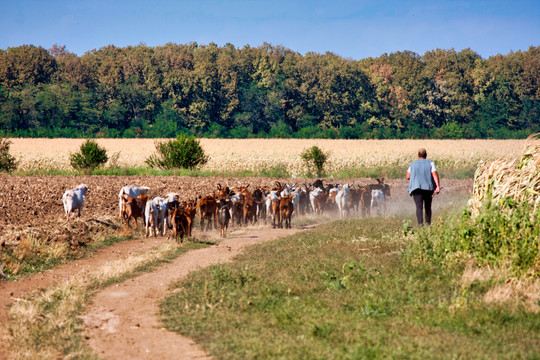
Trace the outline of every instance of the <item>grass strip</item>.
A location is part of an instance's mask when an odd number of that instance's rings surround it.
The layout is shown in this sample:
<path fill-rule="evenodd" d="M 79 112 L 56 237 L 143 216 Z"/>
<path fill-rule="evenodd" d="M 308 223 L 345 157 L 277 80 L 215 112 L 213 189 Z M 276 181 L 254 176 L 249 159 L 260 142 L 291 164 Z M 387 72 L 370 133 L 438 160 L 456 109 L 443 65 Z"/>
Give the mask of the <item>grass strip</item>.
<path fill-rule="evenodd" d="M 501 304 L 487 304 L 481 300 L 491 284 L 478 281 L 465 285 L 460 281 L 463 267 L 440 268 L 426 262 L 410 263 L 401 254 L 412 238 L 403 236 L 403 218 L 366 218 L 331 222 L 307 232 L 250 247 L 232 263 L 217 265 L 192 273 L 184 280 L 172 285 L 177 291 L 161 303 L 162 318 L 167 328 L 192 338 L 218 359 L 385 359 L 390 358 L 435 359 L 538 358 L 540 339 L 540 315 Z"/>
<path fill-rule="evenodd" d="M 145 167 L 123 167 L 103 168 L 90 171 L 83 171 L 48 169 L 38 169 L 20 170 L 13 172 L 13 175 L 35 176 L 36 175 L 59 175 L 66 176 L 89 175 L 124 176 L 175 176 L 198 177 L 212 177 L 216 176 L 240 178 L 245 177 L 258 177 L 291 178 L 291 173 L 283 166 L 273 166 L 259 171 L 247 170 L 215 171 L 216 170 L 186 169 L 174 169 L 164 170 Z M 325 177 L 330 177 L 338 179 L 355 178 L 377 178 L 398 179 L 403 178 L 408 166 L 398 165 L 381 165 L 347 169 L 325 173 Z M 476 168 L 475 164 L 443 164 L 437 167 L 441 176 L 448 179 L 472 179 Z M 312 174 L 294 174 L 299 178 L 317 178 Z"/>

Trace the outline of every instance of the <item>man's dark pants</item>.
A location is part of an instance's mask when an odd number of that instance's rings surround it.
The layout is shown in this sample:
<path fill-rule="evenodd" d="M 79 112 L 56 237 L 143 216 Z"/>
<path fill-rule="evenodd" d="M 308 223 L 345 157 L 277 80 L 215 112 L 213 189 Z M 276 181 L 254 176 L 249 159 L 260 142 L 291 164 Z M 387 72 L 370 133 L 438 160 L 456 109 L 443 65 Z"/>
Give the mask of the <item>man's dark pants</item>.
<path fill-rule="evenodd" d="M 431 208 L 433 196 L 434 191 L 417 189 L 412 192 L 412 194 L 416 207 L 416 214 L 418 225 L 423 225 L 423 208 L 425 208 L 425 221 L 427 224 L 431 224 L 432 210 Z"/>

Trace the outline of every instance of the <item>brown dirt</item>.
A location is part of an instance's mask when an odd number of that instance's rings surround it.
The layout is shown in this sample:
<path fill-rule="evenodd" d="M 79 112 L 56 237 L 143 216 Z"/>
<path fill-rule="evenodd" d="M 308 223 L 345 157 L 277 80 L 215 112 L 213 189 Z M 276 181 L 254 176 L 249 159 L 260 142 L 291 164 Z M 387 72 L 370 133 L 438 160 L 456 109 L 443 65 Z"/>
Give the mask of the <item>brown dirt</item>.
<path fill-rule="evenodd" d="M 2 176 L 0 183 L 0 244 L 4 247 L 16 246 L 29 230 L 41 241 L 65 241 L 70 243 L 74 253 L 100 233 L 112 234 L 125 232 L 117 214 L 118 192 L 122 186 L 130 184 L 151 186 L 150 197 L 161 195 L 170 192 L 177 192 L 185 199 L 191 199 L 213 192 L 218 184 L 233 187 L 240 183 L 255 186 L 273 184 L 274 179 L 260 178 L 216 178 L 83 176 Z M 218 262 L 229 261 L 246 246 L 295 232 L 302 229 L 281 230 L 262 228 L 230 234 L 228 239 L 208 248 L 189 252 L 172 263 L 157 270 L 103 290 L 95 298 L 84 317 L 86 326 L 85 331 L 91 345 L 100 356 L 107 358 L 147 358 L 158 359 L 207 357 L 205 353 L 188 339 L 162 329 L 156 316 L 158 303 L 167 293 L 168 284 L 184 276 L 190 271 Z M 51 270 L 12 282 L 0 281 L 0 323 L 6 320 L 7 305 L 33 291 L 39 291 L 64 281 L 80 271 L 87 271 L 111 261 L 143 252 L 163 242 L 164 238 L 125 241 L 101 250 L 89 258 L 78 260 Z M 61 196 L 66 189 L 72 188 L 81 183 L 88 184 L 90 191 L 84 205 L 81 220 L 65 222 L 61 200 Z M 472 180 L 442 180 L 443 191 L 434 202 L 435 216 L 440 208 L 453 204 L 461 205 L 468 196 L 472 187 Z M 413 213 L 414 205 L 406 192 L 407 181 L 399 179 L 386 181 L 392 186 L 392 197 L 390 201 L 388 214 Z M 373 183 L 371 179 L 346 179 L 338 182 L 361 184 Z M 0 358 L 5 358 L 6 351 L 0 342 Z"/>
<path fill-rule="evenodd" d="M 176 333 L 165 330 L 160 323 L 158 314 L 159 310 L 159 303 L 168 293 L 169 284 L 184 277 L 190 272 L 213 264 L 228 262 L 247 246 L 295 233 L 304 229 L 297 227 L 291 229 L 261 229 L 245 231 L 240 230 L 237 234 L 232 234 L 225 240 L 211 247 L 192 251 L 180 257 L 173 262 L 154 271 L 116 285 L 111 286 L 99 292 L 93 299 L 93 303 L 82 317 L 85 325 L 85 334 L 89 344 L 100 357 L 108 359 L 192 359 L 211 358 L 203 350 L 189 339 Z"/>

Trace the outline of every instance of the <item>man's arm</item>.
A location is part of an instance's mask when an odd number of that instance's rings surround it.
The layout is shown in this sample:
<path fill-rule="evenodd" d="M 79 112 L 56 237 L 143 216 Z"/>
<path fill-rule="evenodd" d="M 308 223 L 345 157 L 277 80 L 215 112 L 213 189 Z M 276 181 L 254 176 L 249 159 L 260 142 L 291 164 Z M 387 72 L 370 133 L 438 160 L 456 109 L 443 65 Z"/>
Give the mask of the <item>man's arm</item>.
<path fill-rule="evenodd" d="M 440 191 L 440 185 L 439 176 L 437 171 L 433 171 L 432 174 L 434 180 L 436 185 L 435 193 L 438 194 Z"/>

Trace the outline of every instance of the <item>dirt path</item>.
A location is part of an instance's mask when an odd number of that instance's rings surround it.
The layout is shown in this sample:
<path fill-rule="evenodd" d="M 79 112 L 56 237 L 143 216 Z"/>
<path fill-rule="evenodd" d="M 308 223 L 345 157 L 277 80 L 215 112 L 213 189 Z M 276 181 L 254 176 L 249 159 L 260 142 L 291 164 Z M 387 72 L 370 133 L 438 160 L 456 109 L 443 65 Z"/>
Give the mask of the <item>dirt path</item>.
<path fill-rule="evenodd" d="M 109 287 L 99 292 L 93 299 L 93 303 L 82 317 L 85 324 L 85 334 L 89 344 L 100 357 L 107 359 L 191 359 L 211 358 L 198 346 L 189 339 L 161 327 L 158 316 L 160 302 L 168 293 L 168 287 L 170 283 L 184 277 L 190 272 L 214 264 L 228 262 L 247 246 L 295 233 L 307 228 L 296 227 L 292 229 L 262 229 L 246 231 L 238 235 L 231 234 L 229 238 L 211 247 L 188 252 L 171 263 L 161 267 L 154 271 Z"/>
<path fill-rule="evenodd" d="M 42 291 L 54 285 L 65 281 L 82 271 L 90 271 L 108 263 L 128 256 L 146 251 L 158 245 L 166 240 L 166 238 L 153 238 L 151 239 L 140 239 L 121 242 L 100 250 L 93 256 L 66 264 L 53 269 L 12 282 L 0 281 L 0 323 L 4 323 L 7 319 L 7 313 L 9 304 L 29 293 L 36 291 Z M 7 354 L 4 343 L 0 341 L 0 359 L 7 359 Z"/>

